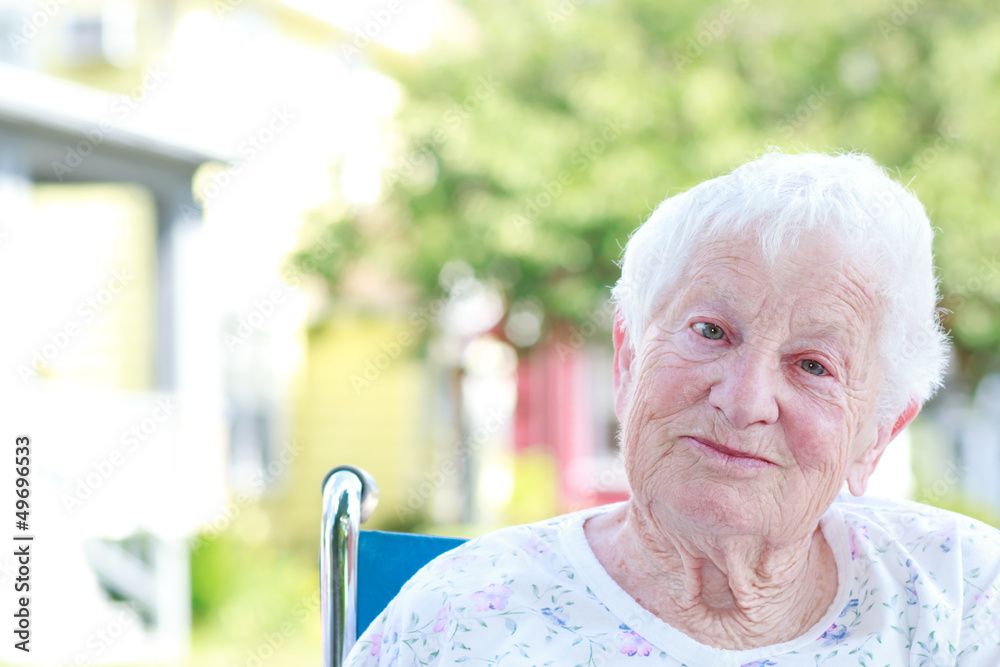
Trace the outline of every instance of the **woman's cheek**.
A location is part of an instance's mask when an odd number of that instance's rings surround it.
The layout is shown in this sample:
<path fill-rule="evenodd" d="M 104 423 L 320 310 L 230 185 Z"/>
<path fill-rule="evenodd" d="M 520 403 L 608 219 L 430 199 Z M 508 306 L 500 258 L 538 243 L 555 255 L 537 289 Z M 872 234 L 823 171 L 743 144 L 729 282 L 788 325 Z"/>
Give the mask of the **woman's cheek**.
<path fill-rule="evenodd" d="M 681 348 L 660 353 L 649 367 L 649 372 L 644 379 L 651 390 L 649 398 L 655 400 L 658 396 L 664 404 L 663 396 L 672 398 L 673 402 L 668 404 L 675 408 L 687 405 L 687 401 L 698 395 L 707 375 L 715 365 L 715 360 L 707 358 L 703 359 L 688 355 Z"/>
<path fill-rule="evenodd" d="M 796 407 L 788 410 L 784 421 L 789 444 L 794 448 L 795 459 L 805 468 L 825 468 L 843 456 L 845 448 L 844 443 L 848 435 L 845 431 L 845 422 L 843 418 L 843 412 L 838 406 L 832 406 L 824 401 L 804 400 Z"/>

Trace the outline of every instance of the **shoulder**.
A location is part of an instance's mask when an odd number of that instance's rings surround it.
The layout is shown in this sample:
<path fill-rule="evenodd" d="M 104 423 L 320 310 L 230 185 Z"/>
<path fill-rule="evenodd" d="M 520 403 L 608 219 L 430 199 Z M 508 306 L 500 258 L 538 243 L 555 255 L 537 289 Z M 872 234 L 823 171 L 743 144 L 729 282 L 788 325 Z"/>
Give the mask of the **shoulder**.
<path fill-rule="evenodd" d="M 959 642 L 963 644 L 971 637 L 1000 629 L 1000 530 L 967 516 L 914 502 L 865 497 L 859 498 L 840 498 L 833 504 L 846 525 L 851 559 L 868 573 L 882 571 L 902 585 L 906 600 L 937 603 L 961 628 Z"/>
<path fill-rule="evenodd" d="M 946 554 L 954 552 L 958 557 L 970 562 L 980 561 L 993 562 L 1000 560 L 1000 530 L 975 519 L 953 512 L 911 501 L 872 497 L 852 498 L 841 496 L 835 503 L 848 527 L 858 529 L 852 532 L 857 535 L 865 531 L 870 539 L 872 531 L 890 538 L 909 552 L 915 554 Z"/>

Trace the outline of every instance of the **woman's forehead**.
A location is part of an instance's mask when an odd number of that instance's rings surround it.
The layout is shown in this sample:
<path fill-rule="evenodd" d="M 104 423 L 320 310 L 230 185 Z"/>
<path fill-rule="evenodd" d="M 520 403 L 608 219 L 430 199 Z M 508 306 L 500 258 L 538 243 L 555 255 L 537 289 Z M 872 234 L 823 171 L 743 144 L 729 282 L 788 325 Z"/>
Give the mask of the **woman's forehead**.
<path fill-rule="evenodd" d="M 680 308 L 706 302 L 725 309 L 734 315 L 749 316 L 760 310 L 789 311 L 794 320 L 804 328 L 832 331 L 839 326 L 872 321 L 880 309 L 879 300 L 875 298 L 877 290 L 868 272 L 861 269 L 841 252 L 829 253 L 818 243 L 807 243 L 777 257 L 773 263 L 767 261 L 751 246 L 737 243 L 724 248 L 715 248 L 697 257 L 689 268 L 689 277 L 681 279 L 676 289 L 659 301 L 657 311 L 661 314 Z"/>

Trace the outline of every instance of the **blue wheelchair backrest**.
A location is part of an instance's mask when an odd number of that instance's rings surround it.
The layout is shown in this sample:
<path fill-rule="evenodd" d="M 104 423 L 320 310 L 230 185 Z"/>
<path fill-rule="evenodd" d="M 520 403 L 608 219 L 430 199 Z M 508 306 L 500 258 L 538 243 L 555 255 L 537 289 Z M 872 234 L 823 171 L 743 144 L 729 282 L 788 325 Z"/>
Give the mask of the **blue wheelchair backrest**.
<path fill-rule="evenodd" d="M 358 586 L 357 607 L 357 632 L 359 636 L 384 609 L 410 577 L 435 557 L 465 542 L 463 539 L 414 534 L 373 531 L 361 531 L 359 535 L 357 581 Z"/>

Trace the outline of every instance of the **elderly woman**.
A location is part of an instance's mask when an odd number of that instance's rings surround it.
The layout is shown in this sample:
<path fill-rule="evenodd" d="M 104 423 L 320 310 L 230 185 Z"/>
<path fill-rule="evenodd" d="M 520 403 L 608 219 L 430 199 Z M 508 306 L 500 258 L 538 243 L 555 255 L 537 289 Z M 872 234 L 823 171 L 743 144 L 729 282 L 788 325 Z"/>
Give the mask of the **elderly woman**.
<path fill-rule="evenodd" d="M 829 665 L 1000 665 L 1000 532 L 972 519 L 918 504 L 867 498 L 865 488 L 882 454 L 941 383 L 947 344 L 938 322 L 930 224 L 920 203 L 864 155 L 770 154 L 663 202 L 630 240 L 613 295 L 618 307 L 614 333 L 614 394 L 631 500 L 482 536 L 432 562 L 412 579 L 356 645 L 350 665 L 604 665 L 640 662 L 677 666 L 786 667 Z"/>

